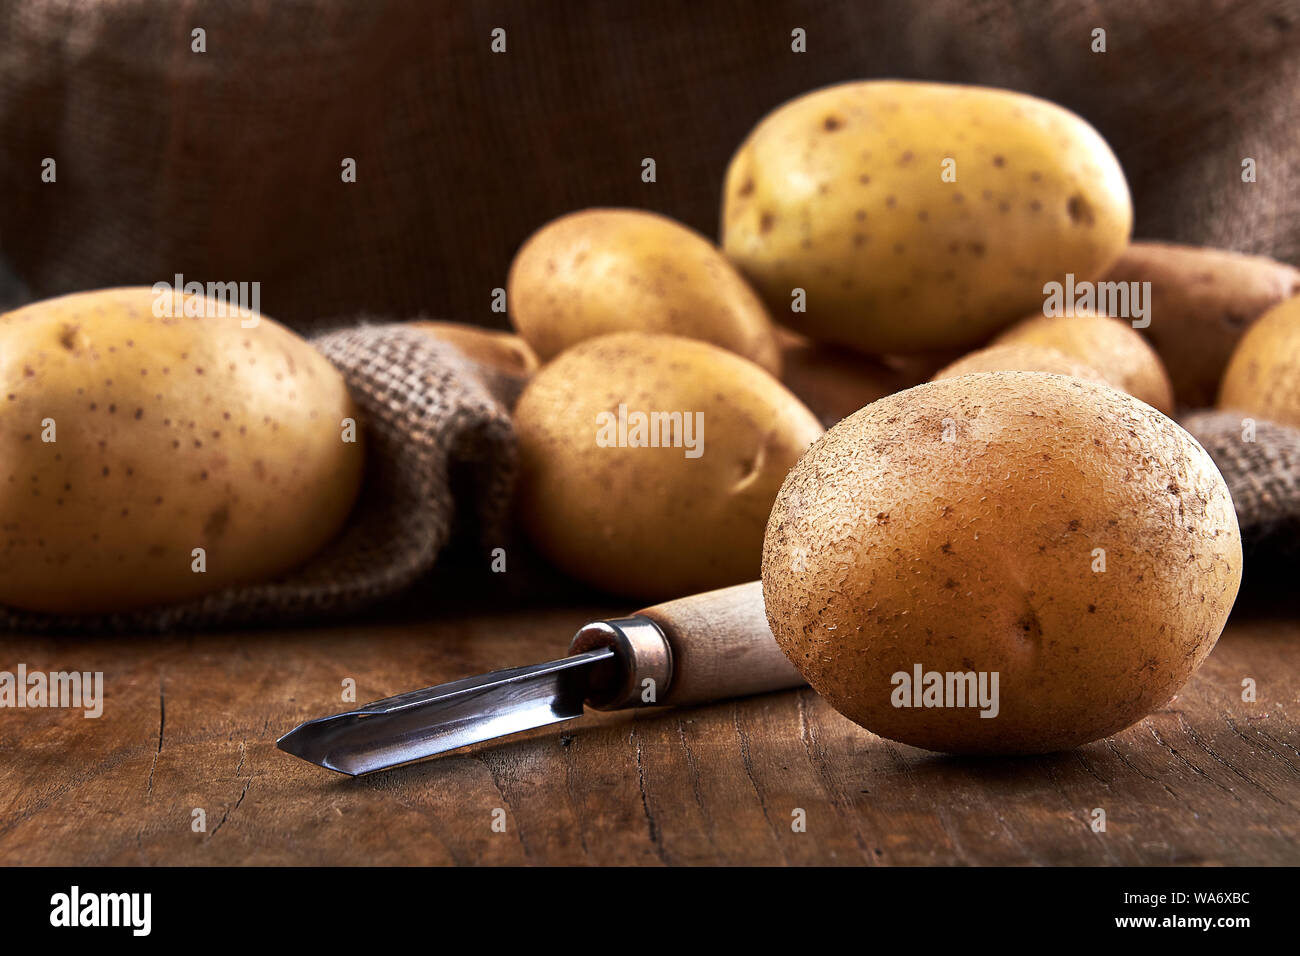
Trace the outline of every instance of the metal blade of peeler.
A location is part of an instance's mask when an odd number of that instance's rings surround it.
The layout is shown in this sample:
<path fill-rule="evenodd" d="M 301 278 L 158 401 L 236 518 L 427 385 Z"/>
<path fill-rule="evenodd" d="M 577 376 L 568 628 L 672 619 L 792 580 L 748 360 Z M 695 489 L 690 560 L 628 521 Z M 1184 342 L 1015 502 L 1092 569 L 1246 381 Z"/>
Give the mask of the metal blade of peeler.
<path fill-rule="evenodd" d="M 615 651 L 604 647 L 549 662 L 501 670 L 387 698 L 344 712 L 308 721 L 279 738 L 276 745 L 282 750 L 323 767 L 354 776 L 397 766 L 464 746 L 582 716 L 595 669 L 613 662 Z"/>

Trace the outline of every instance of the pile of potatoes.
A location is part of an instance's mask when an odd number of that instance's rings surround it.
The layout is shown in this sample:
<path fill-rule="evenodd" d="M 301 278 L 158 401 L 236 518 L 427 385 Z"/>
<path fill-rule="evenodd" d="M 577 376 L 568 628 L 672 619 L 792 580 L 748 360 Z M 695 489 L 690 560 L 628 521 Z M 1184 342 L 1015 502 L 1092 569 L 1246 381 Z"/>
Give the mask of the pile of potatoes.
<path fill-rule="evenodd" d="M 1033 97 L 994 89 L 873 80 L 830 87 L 788 102 L 761 120 L 737 150 L 724 177 L 720 243 L 661 216 L 631 209 L 584 209 L 545 225 L 522 245 L 509 272 L 508 299 L 513 326 L 542 362 L 515 409 L 523 464 L 518 515 L 540 552 L 572 576 L 618 595 L 659 600 L 761 577 L 769 621 L 778 642 L 812 685 L 849 717 L 893 739 L 951 752 L 1041 753 L 1097 739 L 1129 725 L 1171 697 L 1214 646 L 1238 592 L 1242 544 L 1228 489 L 1208 454 L 1169 415 L 1219 401 L 1246 414 L 1300 423 L 1300 273 L 1286 264 L 1228 252 L 1130 240 L 1133 207 L 1121 167 L 1104 139 L 1078 115 Z M 1003 705 L 997 720 L 967 710 L 891 705 L 892 678 L 917 664 L 929 670 L 999 672 Z M 1058 316 L 1045 307 L 1049 287 L 1071 282 L 1151 283 L 1145 321 L 1080 307 Z"/>

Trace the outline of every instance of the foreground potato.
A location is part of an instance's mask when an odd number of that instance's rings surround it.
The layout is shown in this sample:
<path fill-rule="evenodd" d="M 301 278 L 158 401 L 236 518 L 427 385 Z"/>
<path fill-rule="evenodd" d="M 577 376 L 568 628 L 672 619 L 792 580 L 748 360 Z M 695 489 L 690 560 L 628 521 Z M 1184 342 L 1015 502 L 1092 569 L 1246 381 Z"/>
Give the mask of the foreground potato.
<path fill-rule="evenodd" d="M 362 473 L 362 445 L 342 442 L 341 420 L 358 416 L 339 372 L 307 343 L 268 318 L 245 330 L 239 317 L 186 317 L 187 295 L 173 298 L 176 317 L 156 317 L 151 288 L 122 288 L 49 299 L 0 316 L 0 605 L 48 612 L 107 612 L 190 598 L 235 584 L 265 580 L 302 562 L 338 531 L 357 495 Z M 206 551 L 206 573 L 192 571 L 196 547 Z"/>
<path fill-rule="evenodd" d="M 1174 422 L 1113 388 L 1042 373 L 998 372 L 934 382 L 880 400 L 830 430 L 791 471 L 774 506 L 764 545 L 763 578 L 767 614 L 779 644 L 813 686 L 842 713 L 880 735 L 924 748 L 959 753 L 1040 753 L 1068 748 L 1118 732 L 1167 701 L 1209 653 L 1223 627 L 1239 586 L 1243 554 L 1228 487 L 1203 449 Z M 899 692 L 918 667 L 927 672 L 999 674 L 995 717 L 980 717 L 980 707 L 894 706 Z"/>
<path fill-rule="evenodd" d="M 757 296 L 715 246 L 698 233 L 666 217 L 633 209 L 591 209 L 567 215 L 548 224 L 523 243 L 511 267 L 508 284 L 509 312 L 516 329 L 545 362 L 569 346 L 598 335 L 622 331 L 676 334 L 710 342 L 750 359 L 775 374 L 779 369 L 779 356 L 770 320 Z"/>
<path fill-rule="evenodd" d="M 1151 283 L 1150 325 L 1140 332 L 1154 347 L 1168 371 L 1177 402 L 1184 407 L 1201 408 L 1213 405 L 1228 358 L 1245 331 L 1258 316 L 1290 296 L 1300 295 L 1300 271 L 1268 258 L 1212 249 L 1157 242 L 1134 242 L 1111 268 L 1106 281 Z"/>
<path fill-rule="evenodd" d="M 1168 376 L 1157 354 L 1128 321 L 1089 313 L 1080 313 L 1075 315 L 1047 316 L 1040 314 L 1027 318 L 999 336 L 995 344 L 1039 345 L 1055 349 L 1098 371 L 1107 382 L 1168 414 L 1172 414 L 1174 404 L 1173 391 Z"/>
<path fill-rule="evenodd" d="M 1094 368 L 1054 348 L 1030 343 L 1014 343 L 991 346 L 968 354 L 942 369 L 933 376 L 934 381 L 982 372 L 1005 371 L 1028 371 L 1067 375 L 1089 381 L 1107 384 L 1105 377 Z"/>
<path fill-rule="evenodd" d="M 790 101 L 764 118 L 739 148 L 726 175 L 722 226 L 724 250 L 756 284 L 777 319 L 823 341 L 848 345 L 877 354 L 975 345 L 1006 324 L 1042 306 L 1044 284 L 1073 272 L 1078 279 L 1095 279 L 1117 258 L 1127 242 L 1132 216 L 1129 193 L 1117 160 L 1095 130 L 1074 114 L 1040 99 L 1000 90 L 929 83 L 869 80 L 830 87 Z M 807 312 L 790 310 L 795 287 L 806 291 Z"/>
<path fill-rule="evenodd" d="M 1223 379 L 1218 407 L 1238 411 L 1282 424 L 1300 427 L 1300 297 L 1294 297 L 1273 308 L 1260 317 L 1244 336 L 1232 355 Z"/>
<path fill-rule="evenodd" d="M 675 597 L 754 579 L 758 575 L 764 525 L 783 476 L 822 430 L 813 415 L 778 382 L 754 364 L 707 343 L 671 336 L 623 333 L 582 342 L 543 368 L 528 385 L 515 410 L 522 464 L 519 494 L 521 518 L 539 550 L 563 571 L 599 588 L 639 598 Z M 676 429 L 669 429 L 659 447 L 638 447 L 631 426 L 635 414 L 680 413 Z M 618 418 L 627 421 L 626 440 L 620 445 Z"/>

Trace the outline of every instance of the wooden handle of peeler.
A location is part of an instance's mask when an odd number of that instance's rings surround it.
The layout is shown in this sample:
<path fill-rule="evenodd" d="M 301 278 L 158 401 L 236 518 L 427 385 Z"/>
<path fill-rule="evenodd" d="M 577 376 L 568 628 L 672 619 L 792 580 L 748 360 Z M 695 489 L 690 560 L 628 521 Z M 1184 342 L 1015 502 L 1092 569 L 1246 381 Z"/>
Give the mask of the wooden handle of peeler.
<path fill-rule="evenodd" d="M 660 604 L 639 611 L 637 616 L 648 618 L 657 624 L 671 646 L 672 674 L 667 691 L 656 703 L 679 706 L 760 693 L 804 685 L 804 679 L 786 657 L 772 636 L 764 610 L 761 582 L 755 581 Z"/>

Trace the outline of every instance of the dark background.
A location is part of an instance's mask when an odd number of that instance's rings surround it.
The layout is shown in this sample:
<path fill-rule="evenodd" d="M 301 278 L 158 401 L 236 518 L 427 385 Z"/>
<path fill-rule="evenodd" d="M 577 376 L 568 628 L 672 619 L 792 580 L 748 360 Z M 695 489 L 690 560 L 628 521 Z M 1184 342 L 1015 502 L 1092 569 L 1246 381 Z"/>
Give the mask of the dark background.
<path fill-rule="evenodd" d="M 1125 168 L 1136 200 L 1136 235 L 1216 245 L 1296 261 L 1300 256 L 1300 155 L 1296 127 L 1300 64 L 1300 4 L 1294 0 L 1127 0 L 1097 3 L 1056 0 L 886 0 L 830 3 L 573 0 L 562 2 L 449 2 L 445 0 L 217 0 L 199 5 L 143 0 L 68 5 L 54 0 L 0 0 L 0 252 L 31 291 L 0 288 L 10 300 L 120 284 L 151 284 L 181 271 L 189 281 L 261 281 L 263 311 L 300 326 L 361 312 L 398 317 L 425 314 L 492 325 L 505 324 L 488 306 L 520 241 L 553 216 L 591 205 L 652 207 L 716 236 L 722 177 L 730 155 L 754 123 L 779 103 L 819 86 L 849 79 L 892 76 L 974 82 L 1037 93 L 1079 111 L 1108 137 Z M 58 184 L 40 183 L 41 159 L 57 158 Z M 1258 160 L 1259 182 L 1239 181 L 1243 156 Z M 339 181 L 344 156 L 358 160 L 358 183 Z M 490 32 L 506 28 L 508 53 L 490 52 Z M 1090 52 L 1093 28 L 1106 28 L 1108 53 Z M 207 31 L 207 53 L 190 52 L 190 30 Z M 641 182 L 641 159 L 657 161 L 658 183 Z M 790 52 L 794 27 L 807 30 L 807 53 Z"/>

